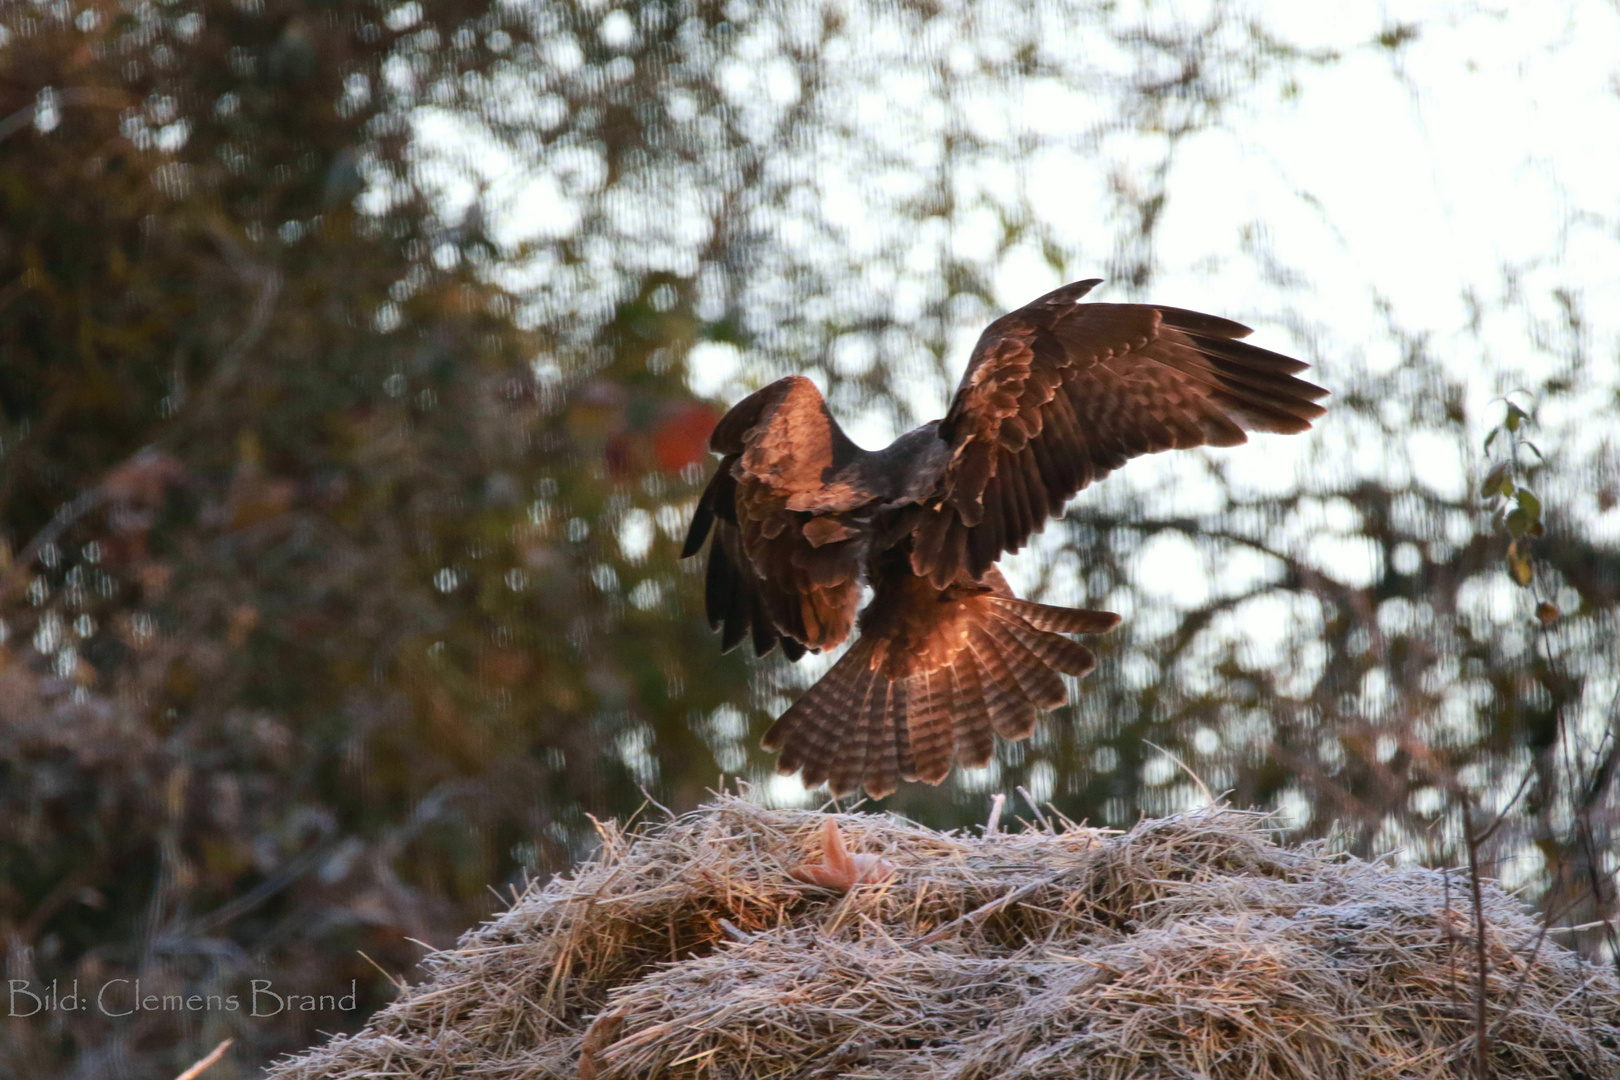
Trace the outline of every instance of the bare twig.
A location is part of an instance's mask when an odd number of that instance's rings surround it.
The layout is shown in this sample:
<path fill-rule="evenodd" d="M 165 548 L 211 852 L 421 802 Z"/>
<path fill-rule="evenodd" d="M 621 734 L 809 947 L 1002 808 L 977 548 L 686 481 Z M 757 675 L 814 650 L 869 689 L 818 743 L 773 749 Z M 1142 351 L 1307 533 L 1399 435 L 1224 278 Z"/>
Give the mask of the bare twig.
<path fill-rule="evenodd" d="M 998 793 L 993 796 L 990 814 L 984 829 L 984 836 L 995 835 L 999 827 L 999 820 L 1007 797 L 1003 793 Z"/>
<path fill-rule="evenodd" d="M 406 989 L 408 985 L 406 981 L 383 968 L 379 963 L 362 950 L 356 950 L 359 956 L 365 960 L 375 969 L 384 976 L 386 980 L 398 990 L 402 991 Z"/>
<path fill-rule="evenodd" d="M 1464 792 L 1462 798 L 1463 821 L 1469 861 L 1469 875 L 1474 911 L 1474 925 L 1477 974 L 1476 1029 L 1476 1060 L 1479 1080 L 1489 1080 L 1488 1048 L 1489 1044 L 1489 1033 L 1487 1021 L 1487 958 L 1482 894 L 1478 855 L 1480 839 L 1474 834 L 1470 800 Z"/>
<path fill-rule="evenodd" d="M 226 226 L 216 224 L 210 227 L 210 234 L 219 252 L 241 280 L 257 287 L 246 326 L 221 354 L 208 381 L 196 398 L 196 410 L 204 415 L 215 405 L 238 374 L 243 357 L 256 345 L 268 328 L 284 280 L 274 267 L 257 263 L 247 257 Z M 107 485 L 105 477 L 60 507 L 52 518 L 0 572 L 0 597 L 6 596 L 27 577 L 33 561 L 46 546 L 56 542 L 69 527 L 108 501 Z M 172 439 L 176 428 L 171 426 L 145 453 Z M 16 120 L 19 113 L 0 123 L 0 140 L 6 136 L 5 125 Z M 24 109 L 31 122 L 33 105 Z"/>
<path fill-rule="evenodd" d="M 1167 757 L 1193 780 L 1205 797 L 1206 803 L 1214 806 L 1215 800 L 1205 782 L 1183 761 L 1176 755 L 1144 738 L 1143 743 Z"/>
<path fill-rule="evenodd" d="M 1537 934 L 1533 941 L 1522 971 L 1497 1018 L 1490 1027 L 1490 1034 L 1494 1038 L 1498 1029 L 1505 1023 L 1516 1006 L 1533 973 L 1544 941 L 1549 934 L 1589 929 L 1606 924 L 1600 922 L 1567 927 L 1552 927 L 1552 921 L 1565 915 L 1577 898 L 1569 896 L 1559 908 L 1544 911 Z"/>
<path fill-rule="evenodd" d="M 1535 773 L 1534 766 L 1526 770 L 1525 774 L 1514 794 L 1498 814 L 1493 822 L 1478 838 L 1478 843 L 1482 844 L 1488 841 L 1506 820 L 1509 813 L 1526 791 Z"/>
<path fill-rule="evenodd" d="M 1047 831 L 1052 831 L 1052 826 L 1028 790 L 1020 785 L 1015 789 L 1024 799 L 1030 807 L 1041 826 Z"/>
<path fill-rule="evenodd" d="M 178 1076 L 175 1080 L 194 1080 L 219 1060 L 232 1045 L 234 1040 L 228 1038 L 221 1042 L 207 1055 L 195 1063 Z"/>
<path fill-rule="evenodd" d="M 194 920 L 186 927 L 185 934 L 189 937 L 200 937 L 216 931 L 256 908 L 312 870 L 336 850 L 342 837 L 334 837 L 313 846 L 290 860 L 275 873 L 267 877 L 253 888 Z"/>
<path fill-rule="evenodd" d="M 236 240 L 230 227 L 220 222 L 210 223 L 209 233 L 216 249 L 240 280 L 257 288 L 246 326 L 228 345 L 215 363 L 207 381 L 196 396 L 194 409 L 197 414 L 206 415 L 217 406 L 238 376 L 243 358 L 256 345 L 268 328 L 275 305 L 283 286 L 282 276 L 275 267 L 252 260 Z"/>

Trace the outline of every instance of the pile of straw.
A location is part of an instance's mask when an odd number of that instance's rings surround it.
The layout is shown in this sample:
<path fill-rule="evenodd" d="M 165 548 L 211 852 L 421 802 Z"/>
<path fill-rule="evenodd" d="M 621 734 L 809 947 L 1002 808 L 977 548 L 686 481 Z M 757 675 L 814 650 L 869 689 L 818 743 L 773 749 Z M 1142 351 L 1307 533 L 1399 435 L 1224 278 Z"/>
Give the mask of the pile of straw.
<path fill-rule="evenodd" d="M 431 973 L 362 1030 L 273 1067 L 272 1080 L 378 1077 L 593 1078 L 1220 1078 L 1314 1080 L 1477 1076 L 1478 970 L 1471 896 L 1465 874 L 1364 862 L 1315 847 L 1279 847 L 1258 816 L 1218 808 L 1142 824 L 1124 834 L 1071 826 L 978 837 L 944 834 L 873 813 L 836 816 L 850 851 L 880 855 L 894 873 L 846 892 L 803 883 L 793 872 L 822 860 L 824 815 L 723 799 L 693 814 L 628 835 L 607 825 L 598 858 L 524 896 L 512 909 L 427 961 Z M 1516 900 L 1484 884 L 1487 1065 L 1492 1077 L 1611 1080 L 1620 1076 L 1620 982 L 1554 943 Z"/>

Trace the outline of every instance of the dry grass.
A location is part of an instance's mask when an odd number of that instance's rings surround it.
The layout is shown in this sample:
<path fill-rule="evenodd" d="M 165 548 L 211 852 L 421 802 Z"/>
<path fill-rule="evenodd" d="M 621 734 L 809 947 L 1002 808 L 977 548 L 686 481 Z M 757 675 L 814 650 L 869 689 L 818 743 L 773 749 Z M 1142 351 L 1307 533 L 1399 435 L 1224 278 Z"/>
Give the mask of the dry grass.
<path fill-rule="evenodd" d="M 789 872 L 819 857 L 822 813 L 769 810 L 729 796 L 699 811 L 629 836 L 607 825 L 598 858 L 526 895 L 512 909 L 427 961 L 431 975 L 353 1037 L 341 1038 L 270 1070 L 272 1080 L 407 1078 L 664 1078 L 1001 1077 L 1375 1080 L 1475 1075 L 1472 916 L 1464 878 L 1277 845 L 1259 816 L 1219 808 L 1143 824 L 1123 834 L 1075 827 L 977 837 L 943 834 L 876 814 L 839 815 L 850 851 L 880 854 L 897 868 L 891 879 L 842 894 L 796 881 Z M 1609 1080 L 1620 1076 L 1620 983 L 1547 939 L 1521 904 L 1486 884 L 1490 1067 L 1496 1077 Z"/>

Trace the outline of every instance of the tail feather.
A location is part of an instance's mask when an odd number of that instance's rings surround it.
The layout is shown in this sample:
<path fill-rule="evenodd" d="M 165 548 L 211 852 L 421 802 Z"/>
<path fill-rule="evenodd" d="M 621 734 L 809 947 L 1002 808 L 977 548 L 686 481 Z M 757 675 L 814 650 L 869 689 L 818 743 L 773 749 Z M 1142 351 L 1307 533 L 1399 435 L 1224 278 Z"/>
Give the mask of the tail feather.
<path fill-rule="evenodd" d="M 941 782 L 950 771 L 955 749 L 955 735 L 952 719 L 954 702 L 951 679 L 951 668 L 947 667 L 919 673 L 910 679 L 909 715 L 905 721 L 913 763 L 914 778 L 933 784 Z"/>
<path fill-rule="evenodd" d="M 1052 670 L 1075 677 L 1083 677 L 1095 668 L 1095 655 L 1086 647 L 1065 637 L 1037 630 L 1020 620 L 1008 620 L 1002 625 L 1038 660 Z"/>
<path fill-rule="evenodd" d="M 894 791 L 898 784 L 900 763 L 893 717 L 897 711 L 903 714 L 905 701 L 905 683 L 885 680 L 883 694 L 874 693 L 866 717 L 869 741 L 865 787 L 871 798 L 880 798 Z"/>
<path fill-rule="evenodd" d="M 826 762 L 832 743 L 830 734 L 836 730 L 836 714 L 826 708 L 827 691 L 816 693 L 825 683 L 825 679 L 809 690 L 775 721 L 762 740 L 761 746 L 768 751 L 780 751 L 777 769 L 781 773 L 803 772 L 806 784 L 820 782 L 816 777 L 825 778 Z"/>
<path fill-rule="evenodd" d="M 865 757 L 864 747 L 856 748 L 845 738 L 843 730 L 851 716 L 864 706 L 874 675 L 870 661 L 871 649 L 862 650 L 858 646 L 845 657 L 854 656 L 836 683 L 838 690 L 826 701 L 826 713 L 823 719 L 827 736 L 817 744 L 821 759 L 816 770 L 815 783 L 826 779 L 836 791 L 852 790 L 856 783 L 840 776 L 841 772 L 853 769 L 857 781 L 859 769 L 854 762 Z M 807 774 L 806 783 L 811 782 Z"/>
<path fill-rule="evenodd" d="M 887 693 L 886 682 L 868 662 L 862 664 L 860 670 L 852 681 L 847 706 L 838 718 L 839 723 L 849 728 L 849 736 L 829 766 L 829 786 L 836 795 L 854 791 L 862 786 L 871 742 L 871 734 L 866 718 L 874 694 L 882 695 Z"/>
<path fill-rule="evenodd" d="M 807 784 L 819 783 L 827 779 L 834 760 L 839 756 L 842 728 L 850 714 L 850 704 L 857 691 L 872 675 L 869 663 L 874 642 L 863 640 L 850 649 L 819 681 L 806 691 L 770 728 L 762 740 L 762 747 L 769 751 L 781 751 L 777 770 L 786 773 L 803 770 Z"/>
<path fill-rule="evenodd" d="M 998 607 L 1018 615 L 1037 630 L 1067 634 L 1099 634 L 1112 630 L 1120 621 L 1120 617 L 1112 612 L 1065 608 L 1021 600 L 997 597 L 995 602 Z"/>
<path fill-rule="evenodd" d="M 1022 693 L 1021 689 L 992 637 L 981 631 L 971 636 L 969 646 L 980 669 L 983 697 L 994 733 L 1012 742 L 1026 737 L 1033 731 L 1036 708 Z"/>
<path fill-rule="evenodd" d="M 1012 628 L 1004 624 L 998 627 L 993 639 L 1000 649 L 1002 657 L 1024 697 L 1038 708 L 1044 710 L 1054 709 L 1065 703 L 1066 695 L 1061 677 L 1013 635 Z"/>
<path fill-rule="evenodd" d="M 910 779 L 916 776 L 916 767 L 910 741 L 910 730 L 907 722 L 911 701 L 911 689 L 910 680 L 894 682 L 886 723 L 892 732 L 895 752 L 895 767 L 899 779 Z"/>
<path fill-rule="evenodd" d="M 993 753 L 994 741 L 991 722 L 980 681 L 979 666 L 971 651 L 965 650 L 948 670 L 953 682 L 955 705 L 951 718 L 954 728 L 956 761 L 966 768 L 981 768 L 987 765 Z"/>
<path fill-rule="evenodd" d="M 864 787 L 870 797 L 879 798 L 893 790 L 896 782 L 894 776 L 883 777 L 882 763 L 887 757 L 887 739 L 884 733 L 884 717 L 887 710 L 891 683 L 879 672 L 875 670 L 865 701 L 859 713 L 846 718 L 846 724 L 859 736 L 864 756 L 854 786 Z"/>

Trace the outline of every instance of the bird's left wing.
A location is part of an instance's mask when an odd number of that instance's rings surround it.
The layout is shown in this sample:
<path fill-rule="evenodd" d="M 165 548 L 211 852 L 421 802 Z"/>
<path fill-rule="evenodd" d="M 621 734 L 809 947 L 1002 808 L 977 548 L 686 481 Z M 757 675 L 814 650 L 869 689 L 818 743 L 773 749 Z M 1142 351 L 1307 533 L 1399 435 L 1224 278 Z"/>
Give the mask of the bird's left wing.
<path fill-rule="evenodd" d="M 1308 365 L 1240 341 L 1251 330 L 1227 319 L 1158 305 L 1077 303 L 1098 281 L 1094 279 L 1065 286 L 993 322 L 981 337 L 939 432 L 954 452 L 935 497 L 919 514 L 913 535 L 912 566 L 942 589 L 963 570 L 980 579 L 1004 552 L 1017 551 L 1072 495 L 1137 455 L 1202 445 L 1231 446 L 1246 442 L 1246 431 L 1300 433 L 1325 411 L 1317 402 L 1327 391 L 1293 376 Z"/>
<path fill-rule="evenodd" d="M 850 633 L 860 595 L 860 577 L 870 526 L 854 514 L 872 500 L 870 494 L 848 484 L 825 479 L 841 460 L 859 451 L 832 419 L 818 390 L 808 379 L 791 375 L 739 401 L 722 419 L 711 438 L 711 449 L 724 456 L 694 514 L 681 557 L 694 556 L 713 532 L 706 581 L 706 609 L 711 626 L 721 630 L 724 651 L 751 635 L 756 654 L 763 656 L 779 642 L 789 659 L 840 644 Z"/>

